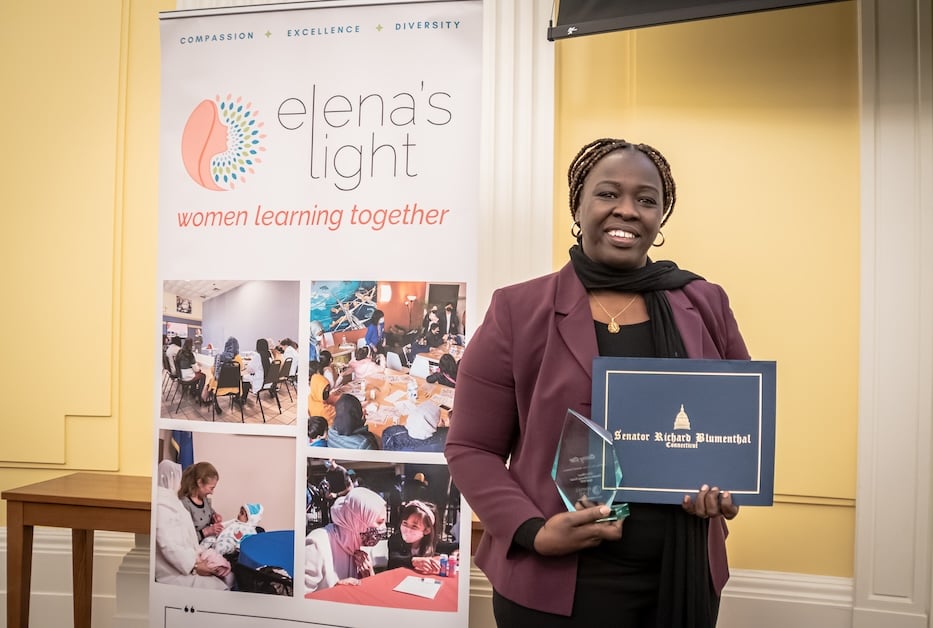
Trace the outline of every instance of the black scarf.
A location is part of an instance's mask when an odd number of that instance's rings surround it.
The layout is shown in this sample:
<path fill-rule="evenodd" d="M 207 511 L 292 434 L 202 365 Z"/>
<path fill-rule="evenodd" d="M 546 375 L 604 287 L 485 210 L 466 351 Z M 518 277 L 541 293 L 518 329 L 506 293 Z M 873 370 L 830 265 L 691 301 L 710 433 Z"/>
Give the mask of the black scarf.
<path fill-rule="evenodd" d="M 629 270 L 619 270 L 594 261 L 587 257 L 578 243 L 569 249 L 570 258 L 577 276 L 587 290 L 612 290 L 641 293 L 644 297 L 648 313 L 653 340 L 659 357 L 680 358 L 687 357 L 681 336 L 674 323 L 671 309 L 666 296 L 663 291 L 681 288 L 688 283 L 703 278 L 694 273 L 681 269 L 672 261 L 651 262 L 650 258 L 645 266 Z"/>
<path fill-rule="evenodd" d="M 657 626 L 671 626 L 695 628 L 713 628 L 716 623 L 719 601 L 713 593 L 709 572 L 707 545 L 708 521 L 688 514 L 680 508 L 672 508 L 667 512 L 670 518 L 661 569 L 661 587 L 659 592 Z M 612 290 L 641 293 L 645 300 L 649 318 L 651 332 L 658 358 L 687 358 L 682 338 L 673 320 L 672 310 L 664 291 L 681 288 L 689 282 L 704 279 L 691 271 L 682 270 L 672 261 L 647 262 L 644 267 L 628 270 L 619 270 L 591 260 L 578 243 L 569 250 L 570 258 L 577 276 L 587 290 Z"/>

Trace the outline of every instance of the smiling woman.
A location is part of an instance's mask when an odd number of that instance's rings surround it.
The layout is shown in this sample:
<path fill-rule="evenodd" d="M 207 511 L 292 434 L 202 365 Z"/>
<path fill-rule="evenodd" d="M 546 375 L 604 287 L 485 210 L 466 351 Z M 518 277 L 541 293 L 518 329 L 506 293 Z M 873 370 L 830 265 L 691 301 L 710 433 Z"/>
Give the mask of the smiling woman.
<path fill-rule="evenodd" d="M 493 585 L 493 608 L 499 628 L 536 625 L 542 628 L 600 622 L 609 613 L 619 625 L 708 628 L 716 625 L 720 594 L 728 574 L 724 546 L 724 521 L 738 514 L 729 492 L 705 484 L 678 505 L 632 504 L 626 521 L 606 522 L 607 505 L 568 512 L 552 482 L 547 482 L 567 408 L 586 415 L 591 407 L 591 362 L 597 356 L 729 359 L 749 359 L 723 289 L 668 261 L 651 261 L 647 251 L 664 243 L 659 231 L 674 211 L 675 187 L 668 161 L 653 147 L 609 138 L 587 143 L 572 161 L 568 175 L 576 244 L 570 251 L 570 263 L 556 273 L 496 291 L 485 320 L 470 341 L 459 364 L 457 383 L 457 420 L 452 422 L 445 449 L 452 477 L 486 527 L 475 558 Z M 491 365 L 488 355 L 505 356 Z"/>

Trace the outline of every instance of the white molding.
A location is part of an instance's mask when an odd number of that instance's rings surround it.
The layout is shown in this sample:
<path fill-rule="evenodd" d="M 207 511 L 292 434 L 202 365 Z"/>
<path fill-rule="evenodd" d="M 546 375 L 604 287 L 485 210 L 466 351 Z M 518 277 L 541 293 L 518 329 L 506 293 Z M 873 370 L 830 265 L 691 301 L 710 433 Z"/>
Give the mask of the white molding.
<path fill-rule="evenodd" d="M 847 628 L 851 627 L 853 590 L 853 579 L 766 571 L 734 570 L 723 593 L 718 624 L 718 628 L 745 628 L 752 625 L 758 628 L 785 628 L 789 626 L 819 626 L 823 628 Z"/>
<path fill-rule="evenodd" d="M 553 4 L 551 0 L 484 0 L 484 77 L 481 194 L 479 211 L 478 282 L 474 311 L 480 316 L 485 311 L 494 289 L 552 271 L 553 211 L 554 95 L 554 47 L 545 37 Z"/>
<path fill-rule="evenodd" d="M 931 295 L 933 255 L 928 244 L 933 236 L 930 177 L 933 149 L 931 87 L 931 0 L 859 0 L 859 20 L 861 89 L 861 269 L 858 480 L 856 506 L 855 591 L 852 625 L 856 628 L 879 626 L 927 627 L 930 599 L 931 417 L 930 383 L 933 379 L 933 299 Z"/>
<path fill-rule="evenodd" d="M 69 529 L 37 527 L 34 532 L 32 567 L 30 615 L 30 626 L 72 626 L 73 608 L 71 553 L 72 536 Z M 92 613 L 95 628 L 123 628 L 113 620 L 118 603 L 117 596 L 118 585 L 116 576 L 121 563 L 135 545 L 134 535 L 112 532 L 96 531 L 94 542 Z M 4 525 L 0 530 L 0 563 L 6 565 L 7 543 L 7 529 Z M 2 607 L 6 608 L 7 576 L 5 568 L 0 576 L 0 596 Z M 143 582 L 143 599 L 148 599 L 148 550 L 146 550 L 146 576 Z M 142 611 L 147 612 L 147 602 L 143 601 Z"/>
<path fill-rule="evenodd" d="M 790 625 L 850 628 L 852 615 L 853 581 L 846 578 L 751 570 L 734 570 L 724 592 L 718 628 L 785 628 Z M 94 628 L 143 628 L 147 625 L 149 572 L 148 536 L 98 531 L 95 535 Z M 32 626 L 70 625 L 72 612 L 70 586 L 70 533 L 66 530 L 50 528 L 35 528 Z M 491 603 L 492 589 L 484 574 L 474 566 L 470 570 L 470 628 L 487 628 L 494 625 Z M 898 628 L 917 625 L 900 621 L 913 618 L 893 613 L 876 615 L 873 625 Z M 0 561 L 6 561 L 6 528 L 0 528 Z M 2 600 L 5 604 L 6 580 L 2 578 Z"/>
<path fill-rule="evenodd" d="M 731 578 L 724 591 L 718 628 L 786 628 L 793 625 L 826 628 L 850 628 L 852 616 L 853 581 L 849 578 L 750 570 L 733 570 Z M 483 573 L 474 566 L 470 571 L 470 628 L 485 628 L 494 624 L 491 606 L 492 588 Z"/>

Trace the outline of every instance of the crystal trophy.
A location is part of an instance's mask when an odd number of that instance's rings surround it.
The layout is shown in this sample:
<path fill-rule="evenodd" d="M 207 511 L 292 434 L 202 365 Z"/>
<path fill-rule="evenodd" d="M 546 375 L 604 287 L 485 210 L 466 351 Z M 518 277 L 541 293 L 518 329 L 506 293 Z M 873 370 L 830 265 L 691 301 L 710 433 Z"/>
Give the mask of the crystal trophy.
<path fill-rule="evenodd" d="M 568 409 L 554 461 L 551 474 L 560 495 L 569 511 L 604 504 L 612 509 L 611 514 L 600 521 L 612 521 L 624 518 L 629 514 L 628 504 L 613 504 L 614 497 L 622 479 L 622 474 L 611 436 L 605 429 L 574 411 Z"/>

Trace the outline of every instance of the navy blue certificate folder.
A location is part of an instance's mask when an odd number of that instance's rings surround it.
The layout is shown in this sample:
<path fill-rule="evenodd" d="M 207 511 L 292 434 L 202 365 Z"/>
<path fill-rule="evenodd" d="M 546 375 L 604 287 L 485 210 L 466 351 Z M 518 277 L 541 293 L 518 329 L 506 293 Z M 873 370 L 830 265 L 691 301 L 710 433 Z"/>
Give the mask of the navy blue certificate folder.
<path fill-rule="evenodd" d="M 685 494 L 695 494 L 703 483 L 730 491 L 734 502 L 741 505 L 772 505 L 775 425 L 776 363 L 772 361 L 612 358 L 594 358 L 592 420 L 611 433 L 622 471 L 622 480 L 616 501 L 680 504 Z"/>

